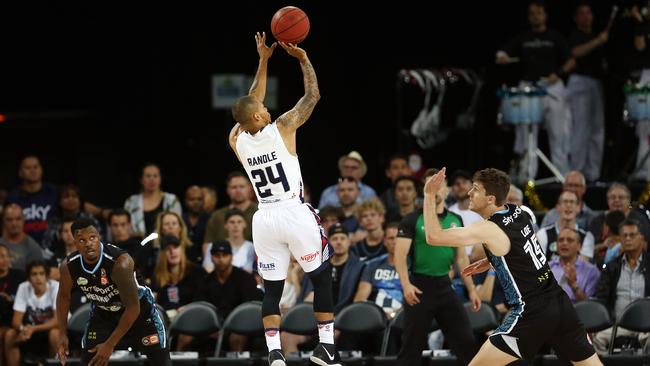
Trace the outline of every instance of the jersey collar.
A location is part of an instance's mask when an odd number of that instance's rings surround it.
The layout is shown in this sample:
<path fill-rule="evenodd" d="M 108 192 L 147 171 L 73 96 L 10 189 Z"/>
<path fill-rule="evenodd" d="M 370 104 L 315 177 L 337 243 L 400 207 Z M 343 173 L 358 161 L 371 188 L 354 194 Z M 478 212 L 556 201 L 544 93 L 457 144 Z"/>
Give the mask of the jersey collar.
<path fill-rule="evenodd" d="M 96 264 L 92 271 L 90 271 L 85 267 L 84 263 L 83 256 L 81 256 L 81 266 L 84 271 L 90 274 L 94 274 L 98 269 L 101 265 L 103 260 L 104 254 L 104 247 L 103 243 L 100 242 L 100 254 L 99 259 Z"/>

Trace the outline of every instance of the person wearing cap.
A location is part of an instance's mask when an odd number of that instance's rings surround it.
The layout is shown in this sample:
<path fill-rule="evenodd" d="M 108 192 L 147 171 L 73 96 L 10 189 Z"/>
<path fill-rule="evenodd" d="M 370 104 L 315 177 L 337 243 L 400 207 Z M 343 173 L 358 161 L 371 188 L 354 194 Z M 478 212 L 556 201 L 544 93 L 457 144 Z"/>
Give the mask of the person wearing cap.
<path fill-rule="evenodd" d="M 342 177 L 354 177 L 358 183 L 361 193 L 358 199 L 358 203 L 377 196 L 375 190 L 362 182 L 362 178 L 367 174 L 367 165 L 358 151 L 352 151 L 349 153 L 339 158 L 338 165 L 341 178 Z M 339 199 L 337 195 L 337 183 L 324 189 L 319 200 L 319 209 L 328 205 L 337 207 L 340 206 Z"/>
<path fill-rule="evenodd" d="M 161 252 L 155 265 L 154 274 L 152 281 L 152 289 L 156 294 L 156 302 L 166 310 L 170 319 L 174 318 L 176 314 L 176 310 L 185 305 L 193 300 L 194 295 L 198 290 L 200 284 L 205 276 L 205 273 L 201 267 L 189 261 L 184 250 L 182 250 L 179 238 L 171 235 L 166 235 L 161 240 Z"/>
<path fill-rule="evenodd" d="M 394 264 L 401 282 L 404 296 L 404 324 L 401 349 L 398 355 L 396 365 L 407 366 L 419 364 L 421 359 L 426 337 L 434 317 L 452 351 L 458 358 L 460 364 L 467 365 L 478 349 L 474 338 L 467 314 L 459 298 L 453 289 L 449 274 L 451 266 L 455 264 L 460 268 L 466 268 L 469 264 L 469 260 L 463 247 L 433 246 L 427 244 L 424 226 L 424 209 L 419 209 L 404 218 L 400 224 L 395 251 Z M 447 210 L 444 205 L 444 199 L 447 195 L 447 184 L 443 185 L 436 195 L 436 213 L 443 228 L 463 227 L 463 222 L 460 216 Z M 470 276 L 462 276 L 474 312 L 480 309 L 481 301 Z M 437 173 L 438 169 L 429 169 L 425 174 L 425 180 Z M 407 256 L 410 256 L 410 267 L 407 267 Z"/>

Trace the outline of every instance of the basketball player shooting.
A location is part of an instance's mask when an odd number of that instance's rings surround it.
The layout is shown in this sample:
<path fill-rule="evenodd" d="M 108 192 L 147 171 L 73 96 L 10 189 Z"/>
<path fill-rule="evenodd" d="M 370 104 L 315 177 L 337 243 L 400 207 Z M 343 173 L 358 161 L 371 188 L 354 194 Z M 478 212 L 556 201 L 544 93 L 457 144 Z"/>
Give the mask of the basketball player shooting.
<path fill-rule="evenodd" d="M 542 345 L 547 344 L 552 346 L 559 357 L 569 360 L 575 365 L 602 365 L 591 344 L 569 298 L 557 283 L 547 263 L 546 258 L 536 238 L 531 219 L 532 213 L 527 209 L 510 204 L 504 204 L 510 187 L 510 180 L 507 174 L 497 169 L 485 169 L 475 173 L 473 186 L 469 193 L 470 208 L 485 218 L 466 227 L 442 230 L 436 214 L 425 214 L 436 212 L 436 195 L 445 181 L 445 168 L 426 181 L 424 192 L 425 196 L 424 207 L 426 240 L 429 245 L 464 246 L 479 242 L 483 243 L 487 258 L 474 263 L 463 270 L 462 275 L 470 275 L 483 272 L 493 267 L 503 288 L 510 311 L 501 324 L 482 346 L 469 365 L 506 365 L 518 359 L 532 361 Z"/>
<path fill-rule="evenodd" d="M 62 365 L 66 364 L 68 352 L 67 321 L 70 307 L 70 294 L 73 286 L 78 288 L 91 303 L 92 309 L 82 340 L 81 365 L 99 366 L 108 365 L 109 359 L 114 349 L 126 349 L 130 347 L 145 354 L 152 365 L 171 366 L 164 325 L 155 305 L 152 292 L 135 274 L 133 259 L 126 252 L 115 246 L 103 243 L 93 221 L 86 218 L 80 218 L 75 221 L 71 227 L 77 251 L 70 254 L 60 265 L 60 284 L 56 302 L 56 308 L 61 336 L 57 353 Z"/>
<path fill-rule="evenodd" d="M 330 259 L 332 250 L 323 234 L 319 219 L 310 205 L 304 203 L 302 177 L 296 150 L 296 130 L 307 121 L 320 97 L 315 71 L 305 51 L 293 44 L 280 42 L 280 46 L 290 55 L 298 59 L 302 71 L 305 93 L 293 108 L 271 123 L 271 117 L 263 103 L 266 90 L 267 64 L 277 44 L 267 47 L 265 33 L 255 35 L 259 57 L 259 63 L 256 75 L 248 95 L 238 99 L 231 110 L 236 123 L 229 136 L 229 143 L 254 185 L 260 208 L 253 216 L 253 240 L 258 260 L 258 270 L 264 280 L 265 291 L 262 312 L 266 341 L 269 352 L 268 362 L 272 366 L 285 366 L 286 362 L 281 350 L 279 327 L 281 318 L 279 305 L 290 262 L 290 255 L 294 256 L 314 285 L 314 310 L 318 325 L 320 342 L 309 359 L 319 365 L 340 365 L 340 358 L 334 347 L 333 306 Z"/>

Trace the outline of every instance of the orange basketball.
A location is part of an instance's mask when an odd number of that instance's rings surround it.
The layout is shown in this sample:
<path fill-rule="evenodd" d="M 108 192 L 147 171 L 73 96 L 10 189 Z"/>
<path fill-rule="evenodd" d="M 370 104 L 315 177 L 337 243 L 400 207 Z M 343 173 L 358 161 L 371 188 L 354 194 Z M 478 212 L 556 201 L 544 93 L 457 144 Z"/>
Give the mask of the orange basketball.
<path fill-rule="evenodd" d="M 274 15 L 271 22 L 271 30 L 273 35 L 279 42 L 292 43 L 296 44 L 303 41 L 306 37 L 310 29 L 310 22 L 305 12 L 297 7 L 291 6 L 287 6 L 278 10 Z"/>

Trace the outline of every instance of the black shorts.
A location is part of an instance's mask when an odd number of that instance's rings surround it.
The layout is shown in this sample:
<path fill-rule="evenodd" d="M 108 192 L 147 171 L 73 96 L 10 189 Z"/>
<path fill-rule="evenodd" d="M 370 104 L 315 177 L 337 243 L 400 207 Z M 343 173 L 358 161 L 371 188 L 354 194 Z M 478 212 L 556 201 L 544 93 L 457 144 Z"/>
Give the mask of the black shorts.
<path fill-rule="evenodd" d="M 535 300 L 526 302 L 525 306 L 512 308 L 496 331 L 489 338 L 490 342 L 500 350 L 515 357 L 532 361 L 541 347 L 546 344 L 552 346 L 559 357 L 575 362 L 584 360 L 592 356 L 595 352 L 583 326 L 576 313 L 573 305 L 566 294 L 562 291 L 561 293 L 553 293 Z"/>
<path fill-rule="evenodd" d="M 166 332 L 162 318 L 158 312 L 156 307 L 151 305 L 148 300 L 142 299 L 140 302 L 140 314 L 129 330 L 114 349 L 119 350 L 125 350 L 129 348 L 146 353 L 155 349 L 168 349 Z M 111 335 L 118 323 L 123 312 L 122 311 L 112 312 L 98 308 L 93 304 L 91 315 L 82 339 L 82 349 L 86 351 L 106 341 Z"/>

